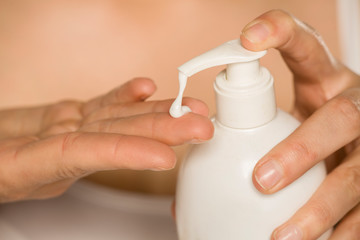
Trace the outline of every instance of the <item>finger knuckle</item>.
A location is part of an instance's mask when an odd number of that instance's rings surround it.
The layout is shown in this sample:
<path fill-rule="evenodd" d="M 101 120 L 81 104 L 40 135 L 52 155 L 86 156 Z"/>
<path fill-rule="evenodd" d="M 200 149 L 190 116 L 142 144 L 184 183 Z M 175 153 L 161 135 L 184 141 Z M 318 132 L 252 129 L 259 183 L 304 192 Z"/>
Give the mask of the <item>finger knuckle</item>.
<path fill-rule="evenodd" d="M 340 113 L 343 117 L 344 115 L 343 125 L 348 127 L 352 127 L 357 130 L 359 129 L 360 115 L 360 110 L 358 105 L 360 100 L 359 99 L 355 100 L 345 94 L 344 94 L 334 98 L 331 102 L 331 107 L 333 112 L 338 114 Z"/>
<path fill-rule="evenodd" d="M 81 108 L 82 104 L 81 103 L 76 101 L 67 100 L 55 104 L 48 107 L 43 116 L 43 121 L 46 125 L 56 123 L 70 118 L 72 119 L 76 118 L 77 119 L 81 119 L 82 117 Z"/>
<path fill-rule="evenodd" d="M 66 179 L 71 179 L 85 176 L 87 173 L 88 172 L 83 169 L 75 166 L 70 166 L 67 164 L 60 168 L 59 167 L 58 174 L 58 178 L 59 180 Z"/>
<path fill-rule="evenodd" d="M 360 111 L 360 88 L 358 87 L 356 88 L 350 88 L 345 91 L 342 95 L 346 96 L 346 98 L 348 98 L 354 104 L 358 111 Z M 348 71 L 343 74 L 348 74 L 349 76 L 349 73 Z M 358 78 L 359 82 L 360 82 L 360 77 L 359 80 Z M 351 77 L 347 77 L 349 78 Z"/>
<path fill-rule="evenodd" d="M 334 214 L 330 207 L 324 202 L 316 201 L 318 202 L 313 202 L 309 207 L 310 213 L 315 219 L 314 223 L 315 222 L 317 222 L 319 229 L 326 229 L 331 225 L 335 218 Z"/>
<path fill-rule="evenodd" d="M 80 133 L 68 133 L 63 135 L 60 152 L 61 150 L 61 161 L 59 162 L 58 171 L 58 175 L 59 179 L 64 179 L 73 178 L 81 176 L 83 176 L 86 172 L 82 169 L 78 167 L 73 163 L 69 162 L 69 160 L 67 156 L 67 152 L 71 149 L 76 141 L 81 135 Z"/>
<path fill-rule="evenodd" d="M 286 33 L 285 36 L 279 44 L 279 46 L 285 49 L 294 46 L 292 45 L 298 43 L 296 35 L 300 33 L 307 33 L 305 34 L 310 35 L 313 40 L 316 40 L 311 42 L 313 43 L 318 42 L 315 44 L 307 44 L 306 47 L 308 48 L 307 51 L 300 52 L 295 55 L 294 54 L 290 57 L 296 62 L 301 63 L 307 62 L 312 56 L 311 54 L 305 54 L 315 50 L 319 45 L 326 49 L 325 44 L 320 34 L 313 27 L 302 21 L 297 18 L 291 14 L 283 10 L 276 9 L 268 12 L 268 16 L 265 17 L 271 22 L 275 23 L 276 33 Z"/>
<path fill-rule="evenodd" d="M 39 133 L 39 136 L 44 137 L 50 136 L 53 135 L 60 134 L 68 132 L 73 132 L 79 129 L 80 125 L 81 124 L 77 121 L 73 121 L 69 120 L 69 121 L 60 122 L 60 123 L 52 125 L 45 129 Z"/>
<path fill-rule="evenodd" d="M 347 188 L 351 197 L 353 201 L 358 202 L 360 201 L 360 167 L 350 166 L 346 168 L 340 173 L 340 174 L 339 178 L 344 182 L 346 190 Z"/>
<path fill-rule="evenodd" d="M 74 142 L 74 138 L 79 135 L 77 134 L 69 133 L 65 133 L 67 134 L 64 134 L 61 140 L 61 157 L 64 158 L 67 152 Z"/>
<path fill-rule="evenodd" d="M 309 145 L 303 141 L 291 141 L 287 144 L 289 144 L 289 149 L 291 149 L 291 154 L 294 160 L 295 159 L 300 159 L 304 162 L 309 162 L 311 163 L 317 160 L 318 156 L 317 152 L 312 149 Z"/>

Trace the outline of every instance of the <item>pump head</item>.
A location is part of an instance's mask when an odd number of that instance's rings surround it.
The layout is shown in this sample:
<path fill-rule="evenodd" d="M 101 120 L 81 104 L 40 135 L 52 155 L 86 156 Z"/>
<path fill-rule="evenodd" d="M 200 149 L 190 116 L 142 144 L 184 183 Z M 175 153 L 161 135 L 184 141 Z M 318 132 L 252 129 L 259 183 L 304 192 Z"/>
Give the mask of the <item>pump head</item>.
<path fill-rule="evenodd" d="M 247 66 L 241 69 L 248 73 L 251 65 L 258 65 L 257 60 L 265 55 L 267 51 L 254 52 L 246 49 L 241 45 L 240 39 L 236 39 L 225 43 L 198 56 L 190 60 L 178 68 L 178 70 L 188 77 L 192 76 L 196 73 L 208 68 L 221 65 L 239 63 L 251 63 L 245 65 Z"/>
<path fill-rule="evenodd" d="M 259 65 L 259 58 L 263 57 L 267 51 L 254 52 L 246 49 L 241 45 L 240 39 L 236 39 L 225 43 L 205 53 L 190 60 L 178 68 L 180 85 L 179 95 L 174 102 L 170 110 L 171 117 L 179 117 L 191 110 L 185 106 L 181 106 L 182 96 L 186 84 L 187 78 L 196 73 L 211 67 L 227 64 L 227 69 L 219 74 L 216 80 L 214 88 L 217 94 L 217 120 L 226 126 L 238 128 L 247 128 L 259 125 L 262 120 L 258 119 L 262 114 L 255 114 L 257 120 L 249 118 L 249 121 L 243 121 L 248 118 L 243 115 L 256 112 L 251 107 L 261 107 L 260 111 L 269 112 L 265 117 L 266 119 L 274 117 L 275 100 L 273 90 L 272 77 L 268 71 Z M 261 97 L 270 103 L 264 105 Z M 264 108 L 264 106 L 268 106 L 270 110 Z M 257 96 L 262 92 L 262 96 Z"/>

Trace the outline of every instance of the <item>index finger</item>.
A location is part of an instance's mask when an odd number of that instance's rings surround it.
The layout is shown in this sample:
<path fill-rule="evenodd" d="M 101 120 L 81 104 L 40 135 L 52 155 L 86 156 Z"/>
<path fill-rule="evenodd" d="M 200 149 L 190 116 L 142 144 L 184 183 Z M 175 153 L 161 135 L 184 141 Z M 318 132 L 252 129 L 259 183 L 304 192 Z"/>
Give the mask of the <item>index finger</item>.
<path fill-rule="evenodd" d="M 302 22 L 293 16 L 281 10 L 272 10 L 260 16 L 247 25 L 244 29 L 240 37 L 245 48 L 254 51 L 264 50 L 270 48 L 275 48 L 280 51 L 285 61 L 298 80 L 309 82 L 317 82 L 326 77 L 332 75 L 338 71 L 339 64 L 331 54 L 321 37 L 315 30 L 308 25 Z"/>
<path fill-rule="evenodd" d="M 318 110 L 287 138 L 276 146 L 257 163 L 254 170 L 253 181 L 257 189 L 264 193 L 273 193 L 283 188 L 302 175 L 313 166 L 339 149 L 352 141 L 360 135 L 360 104 L 360 89 L 352 89 L 341 95 L 331 100 Z"/>

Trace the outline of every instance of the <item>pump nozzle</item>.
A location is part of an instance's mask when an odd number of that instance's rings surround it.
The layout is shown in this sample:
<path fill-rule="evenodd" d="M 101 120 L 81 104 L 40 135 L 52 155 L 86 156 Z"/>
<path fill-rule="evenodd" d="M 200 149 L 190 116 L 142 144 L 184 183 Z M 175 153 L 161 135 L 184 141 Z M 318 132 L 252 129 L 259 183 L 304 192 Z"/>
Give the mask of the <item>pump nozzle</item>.
<path fill-rule="evenodd" d="M 178 95 L 170 109 L 170 115 L 176 118 L 181 116 L 192 110 L 186 106 L 182 106 L 182 98 L 188 77 L 207 68 L 227 64 L 227 70 L 218 75 L 215 85 L 215 89 L 217 93 L 218 116 L 217 117 L 224 125 L 237 128 L 247 128 L 248 126 L 259 125 L 262 120 L 259 119 L 260 116 L 266 116 L 263 118 L 273 118 L 276 106 L 272 86 L 272 78 L 268 71 L 260 66 L 258 59 L 264 56 L 267 51 L 254 52 L 246 49 L 241 45 L 240 39 L 236 39 L 225 43 L 205 53 L 190 60 L 178 68 L 179 72 L 179 81 L 180 87 Z M 253 119 L 248 118 L 247 122 L 245 122 L 244 114 L 250 112 L 256 112 L 249 108 L 256 104 L 261 108 Z M 264 100 L 258 98 L 257 94 L 264 91 Z M 264 105 L 264 101 L 270 102 Z M 265 105 L 269 108 L 264 109 Z M 251 100 L 254 104 L 250 104 Z"/>
<path fill-rule="evenodd" d="M 244 48 L 241 44 L 240 39 L 236 39 L 225 43 L 198 56 L 190 60 L 178 68 L 178 70 L 188 77 L 189 77 L 205 69 L 220 65 L 236 63 L 240 63 L 251 62 L 258 59 L 262 57 L 266 54 L 266 50 L 264 51 L 256 52 L 250 51 Z"/>

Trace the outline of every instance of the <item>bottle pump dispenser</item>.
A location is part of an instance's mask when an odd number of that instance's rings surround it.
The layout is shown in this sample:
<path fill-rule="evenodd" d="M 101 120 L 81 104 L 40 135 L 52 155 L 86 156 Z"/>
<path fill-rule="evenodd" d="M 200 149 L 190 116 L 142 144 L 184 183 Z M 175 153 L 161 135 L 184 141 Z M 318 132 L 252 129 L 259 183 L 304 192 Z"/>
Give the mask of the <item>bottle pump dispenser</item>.
<path fill-rule="evenodd" d="M 176 218 L 179 240 L 261 240 L 269 239 L 273 230 L 292 216 L 312 195 L 326 176 L 326 171 L 324 163 L 318 164 L 289 186 L 274 194 L 269 195 L 261 194 L 252 184 L 252 174 L 255 164 L 272 148 L 297 128 L 299 123 L 296 119 L 276 107 L 273 85 L 273 78 L 267 69 L 259 65 L 258 59 L 265 55 L 267 51 L 255 52 L 249 51 L 242 47 L 240 40 L 233 40 L 225 43 L 191 60 L 179 67 L 180 91 L 170 110 L 170 114 L 174 117 L 180 117 L 191 110 L 185 106 L 181 106 L 183 93 L 186 84 L 187 78 L 198 72 L 214 66 L 227 64 L 227 69 L 219 73 L 214 84 L 216 99 L 217 113 L 213 121 L 215 131 L 213 139 L 205 143 L 192 146 L 180 169 L 176 197 Z M 330 233 L 328 232 L 318 239 L 327 239 Z"/>

